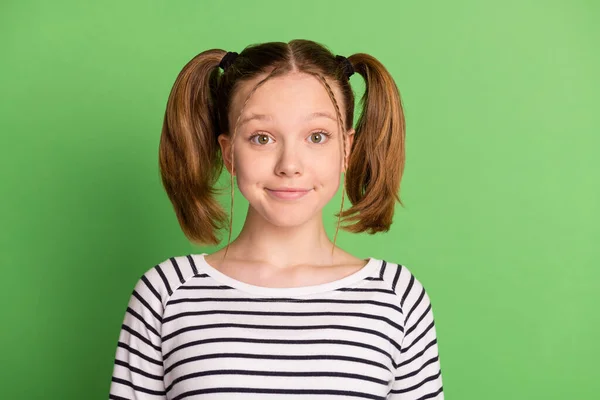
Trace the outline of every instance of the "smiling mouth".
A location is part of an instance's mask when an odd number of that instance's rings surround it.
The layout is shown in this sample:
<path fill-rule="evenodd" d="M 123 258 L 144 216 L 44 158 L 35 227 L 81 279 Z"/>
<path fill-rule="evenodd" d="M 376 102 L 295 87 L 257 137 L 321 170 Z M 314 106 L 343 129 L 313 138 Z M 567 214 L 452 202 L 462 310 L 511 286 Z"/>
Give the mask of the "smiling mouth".
<path fill-rule="evenodd" d="M 278 199 L 285 200 L 295 200 L 303 197 L 313 190 L 312 189 L 286 188 L 276 189 L 272 189 L 266 188 L 267 193 L 274 197 Z"/>

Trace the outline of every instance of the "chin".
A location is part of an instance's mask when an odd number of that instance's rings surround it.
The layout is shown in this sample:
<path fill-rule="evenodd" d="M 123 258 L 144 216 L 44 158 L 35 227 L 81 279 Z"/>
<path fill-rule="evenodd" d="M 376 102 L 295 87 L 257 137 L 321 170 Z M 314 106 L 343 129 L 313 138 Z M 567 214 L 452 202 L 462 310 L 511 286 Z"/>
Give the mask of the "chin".
<path fill-rule="evenodd" d="M 274 226 L 281 228 L 292 228 L 304 225 L 310 221 L 314 218 L 314 216 L 307 218 L 303 218 L 300 216 L 281 215 L 283 216 L 267 216 L 266 220 Z"/>
<path fill-rule="evenodd" d="M 245 194 L 243 190 L 240 190 L 249 203 L 251 212 L 266 222 L 276 227 L 283 228 L 292 228 L 302 226 L 313 222 L 317 219 L 321 221 L 323 208 L 335 193 L 313 192 L 307 196 L 299 199 L 286 200 L 274 198 L 263 193 L 250 192 Z"/>

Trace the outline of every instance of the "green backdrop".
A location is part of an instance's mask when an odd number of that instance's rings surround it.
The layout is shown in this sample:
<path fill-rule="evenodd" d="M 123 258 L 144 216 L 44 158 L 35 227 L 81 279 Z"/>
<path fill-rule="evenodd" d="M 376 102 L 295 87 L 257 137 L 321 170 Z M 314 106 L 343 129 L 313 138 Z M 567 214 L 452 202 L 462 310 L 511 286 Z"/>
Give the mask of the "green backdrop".
<path fill-rule="evenodd" d="M 343 56 L 365 51 L 379 58 L 392 72 L 401 91 L 407 118 L 407 164 L 401 192 L 406 208 L 398 207 L 391 232 L 377 236 L 341 234 L 339 244 L 359 256 L 384 258 L 408 266 L 428 290 L 434 306 L 445 390 L 447 399 L 598 399 L 600 316 L 600 159 L 599 3 L 595 1 L 336 1 L 311 0 L 295 1 L 47 1 L 2 1 L 0 16 L 1 248 L 1 397 L 5 399 L 107 399 L 119 329 L 132 288 L 142 273 L 170 256 L 213 250 L 191 246 L 183 235 L 158 178 L 157 150 L 166 99 L 176 76 L 186 62 L 202 50 L 215 47 L 239 52 L 249 43 L 300 38 L 317 40 Z M 234 227 L 239 232 L 246 205 L 238 194 Z M 333 233 L 336 199 L 327 210 L 328 231 Z M 351 82 L 361 94 L 360 77 L 354 76 Z"/>

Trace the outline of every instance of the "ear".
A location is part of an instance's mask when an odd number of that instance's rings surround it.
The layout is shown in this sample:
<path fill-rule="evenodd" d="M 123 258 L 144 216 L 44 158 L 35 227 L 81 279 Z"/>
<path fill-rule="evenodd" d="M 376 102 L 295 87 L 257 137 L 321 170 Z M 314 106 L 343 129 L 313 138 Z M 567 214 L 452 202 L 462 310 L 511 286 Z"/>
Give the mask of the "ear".
<path fill-rule="evenodd" d="M 355 129 L 353 128 L 349 130 L 348 130 L 346 134 L 344 137 L 346 149 L 346 156 L 344 160 L 344 165 L 343 170 L 346 171 L 350 157 L 352 147 L 355 136 Z"/>
<path fill-rule="evenodd" d="M 231 157 L 231 150 L 232 142 L 231 138 L 229 134 L 223 133 L 218 136 L 218 141 L 221 151 L 223 161 L 226 168 L 230 174 L 235 175 L 235 173 L 233 170 L 233 165 Z"/>

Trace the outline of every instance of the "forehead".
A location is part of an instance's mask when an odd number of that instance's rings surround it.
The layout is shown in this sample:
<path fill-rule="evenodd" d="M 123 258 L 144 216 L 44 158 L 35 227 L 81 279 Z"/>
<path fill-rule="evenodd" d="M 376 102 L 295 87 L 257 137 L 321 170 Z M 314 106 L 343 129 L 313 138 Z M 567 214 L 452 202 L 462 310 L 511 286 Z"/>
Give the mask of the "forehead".
<path fill-rule="evenodd" d="M 241 110 L 244 115 L 254 113 L 271 115 L 275 117 L 282 116 L 289 118 L 295 115 L 299 117 L 321 112 L 329 113 L 335 116 L 335 108 L 327 90 L 320 79 L 310 74 L 299 72 L 291 72 L 284 75 L 270 78 L 255 90 L 242 111 L 246 99 L 255 86 L 267 76 L 267 74 L 260 75 L 251 80 L 242 82 L 235 92 L 232 100 L 229 115 L 231 124 L 236 122 Z M 340 110 L 344 109 L 341 93 L 335 82 L 328 80 L 327 82 L 332 90 Z"/>

